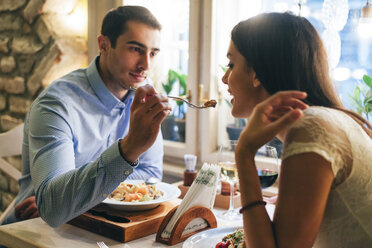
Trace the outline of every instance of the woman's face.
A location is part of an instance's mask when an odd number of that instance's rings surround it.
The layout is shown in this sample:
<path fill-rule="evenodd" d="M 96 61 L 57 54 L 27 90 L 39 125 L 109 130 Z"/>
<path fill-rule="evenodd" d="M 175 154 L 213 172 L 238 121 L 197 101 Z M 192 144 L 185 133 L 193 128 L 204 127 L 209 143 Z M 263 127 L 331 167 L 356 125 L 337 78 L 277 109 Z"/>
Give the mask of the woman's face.
<path fill-rule="evenodd" d="M 229 60 L 228 69 L 222 78 L 223 83 L 228 84 L 228 91 L 233 97 L 231 101 L 232 105 L 232 115 L 237 118 L 246 118 L 250 116 L 252 112 L 254 107 L 260 102 L 270 96 L 262 86 L 260 82 L 256 77 L 256 74 L 253 69 L 247 67 L 245 59 L 241 54 L 236 48 L 233 42 L 231 40 L 228 51 L 227 56 Z"/>

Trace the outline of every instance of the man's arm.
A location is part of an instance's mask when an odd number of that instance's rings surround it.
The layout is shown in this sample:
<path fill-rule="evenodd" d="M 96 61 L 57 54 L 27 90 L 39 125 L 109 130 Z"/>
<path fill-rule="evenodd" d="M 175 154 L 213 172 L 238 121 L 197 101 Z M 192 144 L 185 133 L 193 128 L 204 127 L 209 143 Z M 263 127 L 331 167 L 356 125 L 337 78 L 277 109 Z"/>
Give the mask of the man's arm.
<path fill-rule="evenodd" d="M 163 140 L 162 135 L 159 131 L 159 134 L 153 146 L 140 156 L 139 160 L 139 164 L 128 178 L 129 179 L 141 179 L 145 180 L 150 177 L 154 177 L 162 179 L 163 173 L 163 157 L 164 153 L 163 148 Z"/>
<path fill-rule="evenodd" d="M 32 107 L 29 117 L 29 147 L 31 175 L 35 191 L 36 201 L 40 215 L 50 226 L 58 226 L 83 213 L 101 202 L 123 181 L 133 172 L 134 168 L 125 161 L 133 162 L 153 145 L 159 135 L 160 124 L 170 110 L 167 98 L 156 96 L 147 101 L 143 100 L 148 93 L 153 93 L 153 88 L 149 86 L 138 88 L 131 109 L 130 125 L 128 134 L 120 143 L 121 153 L 117 142 L 113 144 L 107 149 L 93 162 L 76 168 L 75 159 L 75 136 L 74 122 L 82 121 L 73 115 L 74 110 L 68 109 L 68 105 L 61 100 L 45 97 Z"/>
<path fill-rule="evenodd" d="M 113 144 L 105 151 L 93 162 L 77 168 L 75 162 L 74 149 L 73 120 L 70 114 L 74 111 L 67 109 L 68 105 L 59 100 L 45 97 L 33 106 L 30 112 L 28 126 L 29 148 L 31 175 L 35 191 L 36 201 L 38 207 L 39 215 L 50 225 L 54 227 L 58 226 L 83 213 L 99 203 L 106 198 L 108 194 L 114 190 L 127 176 L 133 172 L 133 168 L 125 162 L 120 155 L 117 142 Z"/>

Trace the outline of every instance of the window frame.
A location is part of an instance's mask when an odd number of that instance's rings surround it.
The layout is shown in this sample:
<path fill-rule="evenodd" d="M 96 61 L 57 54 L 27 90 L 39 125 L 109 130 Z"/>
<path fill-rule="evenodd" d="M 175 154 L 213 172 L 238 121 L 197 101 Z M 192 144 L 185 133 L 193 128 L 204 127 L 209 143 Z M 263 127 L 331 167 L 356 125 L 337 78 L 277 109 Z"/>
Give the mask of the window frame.
<path fill-rule="evenodd" d="M 201 3 L 197 0 L 190 0 L 189 37 L 189 54 L 187 88 L 191 95 L 191 102 L 195 104 L 199 104 L 198 99 L 198 88 L 196 84 L 190 82 L 199 82 L 199 60 L 198 62 L 200 46 L 198 39 L 200 31 L 200 16 Z M 164 146 L 165 160 L 179 164 L 183 163 L 183 155 L 187 153 L 194 154 L 198 154 L 197 133 L 194 131 L 197 130 L 198 111 L 194 110 L 189 110 L 187 114 L 186 123 L 186 139 L 184 143 L 164 140 Z M 99 54 L 97 43 L 97 37 L 100 33 L 101 24 L 104 16 L 108 10 L 122 5 L 126 1 L 118 0 L 109 0 L 105 1 L 88 1 L 88 60 L 91 61 Z"/>
<path fill-rule="evenodd" d="M 191 93 L 191 102 L 198 105 L 202 103 L 201 99 L 216 99 L 219 105 L 214 109 L 200 111 L 192 109 L 188 109 L 186 121 L 186 139 L 184 143 L 165 140 L 164 143 L 165 161 L 175 164 L 183 165 L 183 156 L 187 153 L 198 155 L 198 166 L 205 162 L 213 163 L 217 162 L 217 156 L 218 144 L 225 136 L 224 127 L 219 127 L 218 118 L 220 107 L 224 104 L 224 99 L 217 83 L 220 79 L 221 72 L 215 62 L 218 56 L 215 52 L 216 44 L 212 41 L 216 38 L 217 28 L 217 0 L 189 0 L 190 5 L 189 22 L 189 55 L 188 68 L 187 91 Z M 98 53 L 97 36 L 99 35 L 102 18 L 109 9 L 122 5 L 125 0 L 107 0 L 105 1 L 88 1 L 88 57 L 90 62 Z"/>

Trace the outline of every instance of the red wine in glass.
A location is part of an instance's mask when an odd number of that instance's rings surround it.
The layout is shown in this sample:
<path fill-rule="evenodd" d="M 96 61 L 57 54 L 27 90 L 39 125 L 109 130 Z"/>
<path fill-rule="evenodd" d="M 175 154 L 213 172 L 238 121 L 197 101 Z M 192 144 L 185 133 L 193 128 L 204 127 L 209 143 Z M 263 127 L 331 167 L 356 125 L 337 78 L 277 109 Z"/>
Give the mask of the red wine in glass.
<path fill-rule="evenodd" d="M 274 184 L 278 176 L 278 172 L 273 170 L 265 169 L 259 169 L 257 170 L 261 186 L 262 189 L 269 187 Z"/>
<path fill-rule="evenodd" d="M 274 184 L 278 177 L 279 168 L 278 165 L 278 158 L 276 148 L 268 145 L 263 145 L 265 146 L 260 147 L 257 152 L 255 158 L 256 165 L 257 171 L 259 177 L 261 188 L 262 189 L 268 188 Z"/>

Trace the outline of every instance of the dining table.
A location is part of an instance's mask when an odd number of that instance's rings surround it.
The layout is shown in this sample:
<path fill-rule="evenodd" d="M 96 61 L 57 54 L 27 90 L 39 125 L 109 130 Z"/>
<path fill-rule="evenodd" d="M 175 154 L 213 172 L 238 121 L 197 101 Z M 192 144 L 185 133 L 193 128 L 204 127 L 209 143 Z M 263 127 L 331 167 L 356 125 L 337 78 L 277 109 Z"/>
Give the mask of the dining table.
<path fill-rule="evenodd" d="M 161 243 L 155 241 L 156 233 L 134 240 L 128 242 L 122 243 L 98 234 L 91 232 L 70 224 L 64 224 L 56 228 L 51 227 L 39 217 L 32 219 L 18 222 L 11 224 L 0 226 L 0 245 L 4 245 L 10 248 L 15 247 L 29 248 L 42 247 L 49 247 L 53 248 L 66 247 L 77 247 L 81 248 L 98 247 L 97 242 L 104 242 L 109 248 L 137 248 L 160 247 L 172 247 L 183 248 L 183 242 L 171 246 Z M 227 210 L 214 207 L 212 211 L 216 217 L 217 221 L 217 228 L 226 227 L 239 227 L 243 226 L 243 220 L 241 219 L 234 221 L 227 221 L 220 218 L 222 212 Z M 274 213 L 275 205 L 267 203 L 266 208 L 271 219 Z"/>

